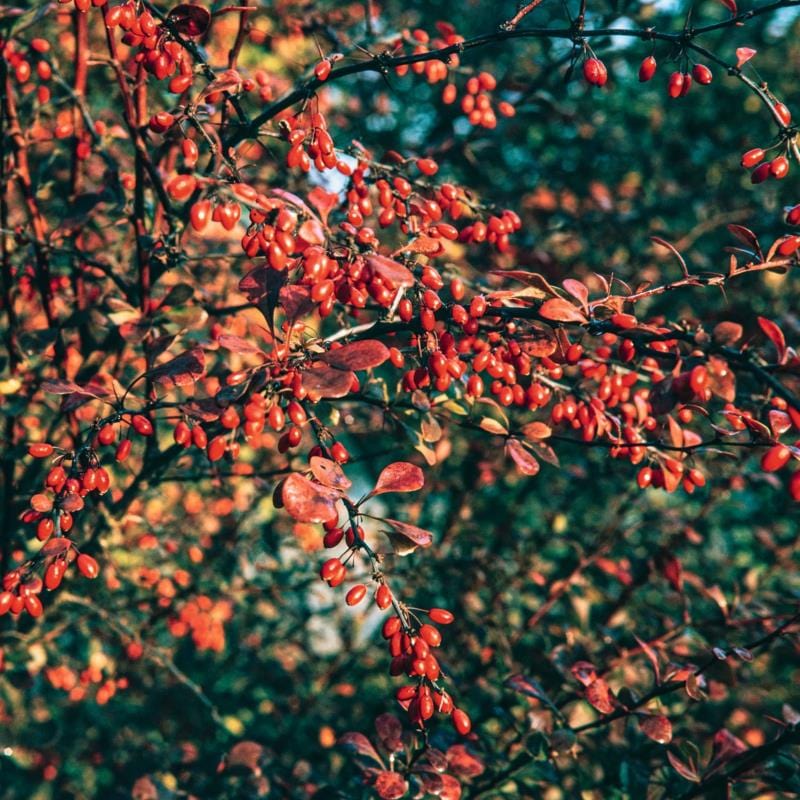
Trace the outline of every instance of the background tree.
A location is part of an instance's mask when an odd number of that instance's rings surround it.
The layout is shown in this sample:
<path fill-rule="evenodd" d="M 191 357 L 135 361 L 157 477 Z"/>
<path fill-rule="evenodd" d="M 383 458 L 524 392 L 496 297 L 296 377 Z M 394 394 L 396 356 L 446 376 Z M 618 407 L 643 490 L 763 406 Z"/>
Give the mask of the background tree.
<path fill-rule="evenodd" d="M 0 629 L 0 798 L 345 797 L 782 797 L 798 794 L 798 534 L 800 398 L 797 355 L 798 143 L 795 125 L 798 3 L 529 3 L 238 3 L 69 2 L 6 8 L 1 16 L 2 478 Z"/>

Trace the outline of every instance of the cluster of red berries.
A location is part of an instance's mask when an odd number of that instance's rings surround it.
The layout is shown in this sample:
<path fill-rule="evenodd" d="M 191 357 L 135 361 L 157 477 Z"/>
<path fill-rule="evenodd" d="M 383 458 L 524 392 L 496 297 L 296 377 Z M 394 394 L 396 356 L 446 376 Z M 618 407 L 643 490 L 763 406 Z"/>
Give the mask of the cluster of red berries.
<path fill-rule="evenodd" d="M 49 84 L 53 73 L 52 66 L 45 56 L 50 50 L 50 43 L 45 39 L 38 37 L 31 39 L 27 53 L 16 49 L 16 44 L 13 40 L 4 43 L 0 40 L 1 57 L 5 59 L 13 74 L 15 81 L 21 86 L 25 86 L 33 76 L 31 62 L 35 62 L 35 75 L 39 82 L 36 91 L 37 100 L 43 104 L 49 102 L 51 95 Z"/>

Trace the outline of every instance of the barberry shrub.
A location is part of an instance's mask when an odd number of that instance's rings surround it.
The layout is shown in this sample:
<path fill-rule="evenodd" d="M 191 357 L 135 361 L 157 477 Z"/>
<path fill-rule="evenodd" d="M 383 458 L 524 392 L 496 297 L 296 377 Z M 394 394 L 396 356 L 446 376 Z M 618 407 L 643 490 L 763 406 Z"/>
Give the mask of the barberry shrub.
<path fill-rule="evenodd" d="M 515 3 L 172 3 L 148 0 L 36 0 L 0 15 L 2 529 L 0 539 L 0 797 L 562 798 L 785 797 L 800 792 L 798 509 L 800 498 L 800 357 L 797 352 L 800 249 L 800 135 L 794 123 L 797 0 L 655 4 Z"/>

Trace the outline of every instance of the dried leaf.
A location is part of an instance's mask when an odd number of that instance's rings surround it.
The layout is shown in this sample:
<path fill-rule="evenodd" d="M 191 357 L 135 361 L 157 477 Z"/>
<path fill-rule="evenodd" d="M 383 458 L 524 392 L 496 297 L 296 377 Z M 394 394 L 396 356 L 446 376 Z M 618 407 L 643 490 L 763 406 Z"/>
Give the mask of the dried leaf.
<path fill-rule="evenodd" d="M 417 466 L 407 462 L 397 462 L 390 464 L 381 471 L 374 489 L 370 493 L 369 497 L 389 492 L 414 492 L 422 488 L 424 484 L 424 472 Z"/>

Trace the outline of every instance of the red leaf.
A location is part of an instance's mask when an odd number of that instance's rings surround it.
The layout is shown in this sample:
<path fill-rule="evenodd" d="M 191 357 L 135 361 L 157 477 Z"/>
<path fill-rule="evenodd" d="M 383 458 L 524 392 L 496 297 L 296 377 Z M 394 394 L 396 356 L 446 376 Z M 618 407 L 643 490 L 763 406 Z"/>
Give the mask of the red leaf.
<path fill-rule="evenodd" d="M 736 49 L 737 63 L 737 68 L 740 68 L 757 54 L 757 50 L 747 47 L 740 47 Z"/>
<path fill-rule="evenodd" d="M 662 715 L 650 715 L 652 716 L 639 717 L 639 726 L 642 731 L 647 737 L 660 744 L 668 744 L 672 739 L 672 725 L 668 718 Z"/>
<path fill-rule="evenodd" d="M 59 502 L 60 508 L 65 511 L 73 512 L 81 510 L 85 504 L 83 499 L 78 493 L 70 493 L 62 497 Z"/>
<path fill-rule="evenodd" d="M 609 687 L 603 678 L 598 678 L 589 685 L 586 689 L 586 699 L 594 708 L 604 714 L 608 714 L 612 712 L 614 708 Z"/>
<path fill-rule="evenodd" d="M 195 348 L 176 357 L 170 361 L 151 370 L 149 374 L 153 381 L 167 387 L 189 386 L 201 378 L 205 370 L 205 354 L 201 348 Z"/>
<path fill-rule="evenodd" d="M 317 481 L 327 487 L 344 491 L 352 486 L 352 482 L 345 475 L 340 465 L 332 460 L 317 456 L 312 456 L 309 463 L 312 472 Z"/>
<path fill-rule="evenodd" d="M 373 496 L 389 492 L 414 492 L 422 488 L 424 484 L 424 472 L 417 466 L 407 462 L 395 462 L 383 469 L 379 476 L 374 489 L 369 494 Z"/>
<path fill-rule="evenodd" d="M 583 312 L 568 301 L 562 298 L 551 298 L 543 303 L 539 310 L 540 315 L 546 319 L 558 322 L 564 322 L 585 323 L 587 319 Z"/>
<path fill-rule="evenodd" d="M 376 254 L 366 257 L 366 262 L 371 271 L 396 288 L 405 288 L 412 287 L 415 282 L 413 273 L 400 263 L 380 254 Z"/>
<path fill-rule="evenodd" d="M 774 322 L 766 318 L 759 316 L 758 321 L 759 325 L 764 333 L 774 345 L 777 351 L 779 364 L 784 362 L 787 348 L 784 334 L 778 325 Z"/>
<path fill-rule="evenodd" d="M 719 0 L 734 16 L 737 12 L 737 5 L 735 0 Z"/>
<path fill-rule="evenodd" d="M 581 282 L 577 280 L 569 278 L 562 280 L 562 284 L 565 290 L 579 301 L 584 308 L 586 308 L 588 304 L 589 296 L 588 288 Z"/>
<path fill-rule="evenodd" d="M 754 252 L 758 254 L 760 258 L 763 257 L 757 236 L 749 229 L 743 226 L 735 224 L 728 224 L 727 228 L 731 234 L 735 236 L 740 241 L 751 248 Z"/>
<path fill-rule="evenodd" d="M 519 440 L 511 438 L 506 441 L 506 450 L 513 460 L 521 473 L 527 476 L 534 476 L 539 473 L 540 467 L 539 463 L 532 453 L 526 449 L 524 445 Z"/>
<path fill-rule="evenodd" d="M 340 398 L 346 396 L 350 391 L 352 384 L 354 373 L 345 371 L 328 366 L 324 364 L 319 363 L 302 373 L 302 386 L 311 395 L 329 398 Z"/>
<path fill-rule="evenodd" d="M 287 512 L 295 519 L 302 522 L 325 522 L 336 515 L 335 503 L 338 498 L 337 494 L 331 490 L 314 483 L 306 477 L 297 473 L 292 473 L 285 479 L 282 491 L 282 499 Z"/>
<path fill-rule="evenodd" d="M 282 308 L 288 320 L 293 321 L 312 312 L 316 306 L 311 298 L 309 289 L 305 286 L 291 285 L 281 287 L 279 294 L 279 303 Z"/>
<path fill-rule="evenodd" d="M 456 778 L 448 774 L 443 774 L 439 776 L 442 783 L 442 788 L 438 794 L 439 800 L 459 800 L 462 796 L 462 790 L 461 785 Z"/>
<path fill-rule="evenodd" d="M 395 772 L 384 771 L 378 774 L 375 783 L 375 789 L 379 796 L 383 800 L 400 800 L 408 791 L 408 783 L 404 780 L 400 774 Z"/>
<path fill-rule="evenodd" d="M 347 344 L 338 349 L 332 350 L 320 356 L 320 360 L 338 369 L 355 371 L 369 369 L 379 366 L 389 358 L 389 350 L 383 343 L 377 340 L 364 340 Z"/>

